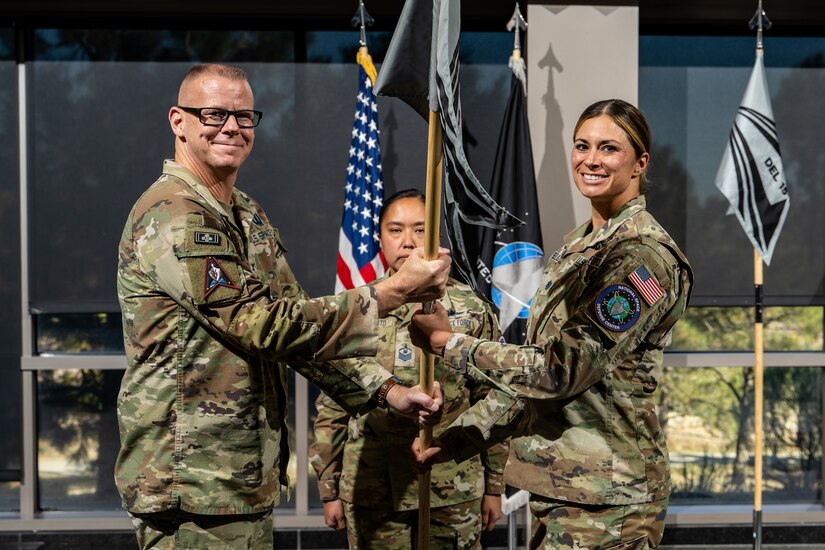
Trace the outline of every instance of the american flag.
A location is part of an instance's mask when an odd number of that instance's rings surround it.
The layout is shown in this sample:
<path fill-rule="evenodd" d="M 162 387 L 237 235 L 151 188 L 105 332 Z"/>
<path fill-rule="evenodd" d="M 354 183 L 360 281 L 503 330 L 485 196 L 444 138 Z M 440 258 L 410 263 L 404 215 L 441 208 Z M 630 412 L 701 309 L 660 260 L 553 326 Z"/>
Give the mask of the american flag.
<path fill-rule="evenodd" d="M 385 260 L 380 252 L 378 215 L 383 203 L 383 187 L 380 154 L 377 107 L 373 90 L 376 73 L 370 55 L 359 51 L 357 59 L 359 66 L 359 84 L 346 179 L 344 209 L 339 238 L 339 248 L 335 292 L 360 286 L 382 276 L 386 270 Z"/>
<path fill-rule="evenodd" d="M 652 305 L 664 296 L 664 292 L 655 277 L 649 273 L 645 266 L 641 266 L 629 276 L 630 280 L 637 289 L 641 293 L 648 305 Z"/>

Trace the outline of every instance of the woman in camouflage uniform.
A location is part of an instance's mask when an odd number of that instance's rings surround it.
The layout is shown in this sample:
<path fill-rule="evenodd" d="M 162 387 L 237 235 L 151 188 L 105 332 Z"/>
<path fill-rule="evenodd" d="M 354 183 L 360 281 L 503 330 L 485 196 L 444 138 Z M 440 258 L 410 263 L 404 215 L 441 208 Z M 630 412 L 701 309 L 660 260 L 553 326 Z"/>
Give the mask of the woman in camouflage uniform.
<path fill-rule="evenodd" d="M 416 422 L 387 409 L 376 409 L 355 419 L 330 398 L 321 393 L 317 401 L 318 414 L 315 424 L 316 442 L 310 447 L 310 461 L 316 471 L 327 525 L 336 529 L 347 529 L 350 549 L 409 549 L 417 547 L 418 484 L 417 475 L 404 458 L 419 429 Z M 480 548 L 481 529 L 492 529 L 501 512 L 501 494 L 504 488 L 503 473 L 508 454 L 507 443 L 500 443 L 460 463 L 442 464 L 433 469 L 431 483 L 431 519 L 429 548 L 435 550 Z M 424 222 L 424 197 L 419 191 L 411 189 L 396 193 L 386 201 L 379 218 L 381 248 L 391 273 L 400 268 L 412 250 L 423 242 Z M 407 328 L 415 307 L 404 305 L 379 319 L 379 348 L 376 359 L 406 385 L 415 385 L 420 374 Z M 446 295 L 439 300 L 447 311 L 450 324 L 458 332 L 486 339 L 499 339 L 500 333 L 497 320 L 486 303 L 467 286 L 449 278 Z M 445 426 L 492 390 L 487 386 L 469 381 L 446 369 L 437 360 L 434 371 L 444 397 L 444 415 L 441 426 Z"/>
<path fill-rule="evenodd" d="M 587 107 L 575 127 L 571 161 L 574 181 L 581 193 L 591 201 L 591 219 L 565 237 L 565 244 L 549 258 L 540 287 L 532 301 L 525 345 L 519 346 L 486 341 L 451 332 L 442 310 L 433 315 L 416 314 L 411 332 L 415 343 L 444 357 L 445 365 L 474 380 L 485 381 L 520 398 L 519 405 L 510 407 L 479 403 L 445 430 L 431 448 L 419 454 L 416 441 L 414 462 L 419 469 L 448 459 L 462 460 L 507 434 L 522 436 L 511 440 L 512 453 L 505 472 L 506 483 L 529 490 L 533 527 L 530 548 L 603 548 L 632 549 L 655 548 L 661 540 L 670 489 L 666 441 L 655 410 L 656 391 L 662 372 L 663 350 L 688 301 L 692 279 L 689 263 L 672 239 L 645 208 L 645 173 L 649 160 L 650 138 L 647 122 L 637 108 L 621 100 L 604 100 Z"/>

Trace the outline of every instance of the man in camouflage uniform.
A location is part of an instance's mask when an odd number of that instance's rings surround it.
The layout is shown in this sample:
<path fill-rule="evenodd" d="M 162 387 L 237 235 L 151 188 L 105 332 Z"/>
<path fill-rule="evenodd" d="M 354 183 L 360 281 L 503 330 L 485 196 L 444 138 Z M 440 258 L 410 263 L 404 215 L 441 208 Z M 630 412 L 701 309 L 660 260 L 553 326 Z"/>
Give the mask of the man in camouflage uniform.
<path fill-rule="evenodd" d="M 662 536 L 670 488 L 666 441 L 655 410 L 655 392 L 662 374 L 663 350 L 688 301 L 693 278 L 688 262 L 673 240 L 647 211 L 638 186 L 599 226 L 595 204 L 593 219 L 566 236 L 564 246 L 549 258 L 540 287 L 532 302 L 525 346 L 502 345 L 457 333 L 451 334 L 445 312 L 415 316 L 411 329 L 413 342 L 444 356 L 445 365 L 476 381 L 483 381 L 522 399 L 518 405 L 479 403 L 443 431 L 431 447 L 417 456 L 417 469 L 449 458 L 460 462 L 505 435 L 513 435 L 505 477 L 508 484 L 530 491 L 534 526 L 530 548 L 562 549 L 583 548 L 656 548 Z M 610 123 L 600 109 L 639 112 L 623 101 L 611 100 L 591 106 L 580 121 L 597 120 L 584 128 L 598 138 L 577 137 L 572 158 L 587 156 L 588 193 L 595 196 L 599 185 L 622 169 L 636 175 L 646 167 L 647 147 L 637 149 L 636 166 L 614 156 L 630 149 L 619 133 L 605 133 Z"/>
<path fill-rule="evenodd" d="M 417 475 L 406 460 L 410 444 L 418 433 L 418 426 L 412 421 L 388 410 L 376 410 L 355 419 L 327 396 L 321 394 L 316 401 L 318 415 L 315 424 L 315 442 L 310 449 L 310 462 L 316 471 L 327 524 L 337 530 L 346 527 L 351 550 L 402 550 L 416 548 L 419 485 Z M 430 550 L 480 548 L 481 528 L 491 529 L 501 514 L 501 494 L 504 488 L 503 473 L 508 453 L 507 443 L 501 443 L 459 464 L 440 464 L 433 469 L 431 481 Z M 424 223 L 424 197 L 419 191 L 412 189 L 396 193 L 385 202 L 379 217 L 381 249 L 392 273 L 401 266 L 412 249 L 422 244 Z M 407 329 L 414 308 L 404 305 L 379 320 L 379 346 L 376 359 L 405 384 L 414 385 L 419 377 L 418 362 Z M 498 322 L 486 303 L 467 286 L 451 278 L 447 284 L 447 294 L 439 301 L 447 312 L 453 330 L 480 338 L 497 340 L 500 336 Z M 435 362 L 435 379 L 441 383 L 445 412 L 441 423 L 449 423 L 491 391 L 488 387 L 470 382 L 444 368 L 440 360 Z"/>
<path fill-rule="evenodd" d="M 277 504 L 281 488 L 287 486 L 286 377 L 284 361 L 321 361 L 376 353 L 378 316 L 410 300 L 434 298 L 442 294 L 449 261 L 423 262 L 420 251 L 412 255 L 408 270 L 381 286 L 353 290 L 336 296 L 309 300 L 295 280 L 285 258 L 286 249 L 258 203 L 235 188 L 237 172 L 251 150 L 260 113 L 254 110 L 252 91 L 243 70 L 219 65 L 198 65 L 188 72 L 181 85 L 177 106 L 170 108 L 169 119 L 175 138 L 175 160 L 164 161 L 163 175 L 142 195 L 129 215 L 119 248 L 118 284 L 128 365 L 117 402 L 121 444 L 115 478 L 125 507 L 131 514 L 141 548 L 272 548 L 271 509 Z M 354 414 L 371 409 L 374 395 L 414 415 L 416 408 L 436 410 L 437 402 L 418 392 L 386 382 L 392 375 L 375 364 L 344 362 L 334 365 L 298 365 L 299 372 L 319 384 Z"/>

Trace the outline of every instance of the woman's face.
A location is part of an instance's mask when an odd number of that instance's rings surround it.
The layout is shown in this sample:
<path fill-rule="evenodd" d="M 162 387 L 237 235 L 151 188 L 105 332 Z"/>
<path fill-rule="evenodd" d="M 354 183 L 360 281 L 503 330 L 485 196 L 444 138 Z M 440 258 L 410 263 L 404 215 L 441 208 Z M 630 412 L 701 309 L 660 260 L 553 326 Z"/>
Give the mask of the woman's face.
<path fill-rule="evenodd" d="M 629 200 L 639 195 L 640 177 L 648 162 L 648 153 L 643 153 L 638 159 L 626 133 L 608 115 L 599 115 L 582 123 L 575 136 L 571 157 L 571 162 L 574 182 L 581 193 L 591 200 L 592 205 L 607 207 L 612 213 Z"/>
<path fill-rule="evenodd" d="M 423 246 L 425 218 L 425 205 L 418 197 L 399 199 L 392 203 L 384 214 L 380 229 L 380 242 L 381 248 L 388 265 L 393 269 L 397 271 L 406 260 L 414 248 Z"/>

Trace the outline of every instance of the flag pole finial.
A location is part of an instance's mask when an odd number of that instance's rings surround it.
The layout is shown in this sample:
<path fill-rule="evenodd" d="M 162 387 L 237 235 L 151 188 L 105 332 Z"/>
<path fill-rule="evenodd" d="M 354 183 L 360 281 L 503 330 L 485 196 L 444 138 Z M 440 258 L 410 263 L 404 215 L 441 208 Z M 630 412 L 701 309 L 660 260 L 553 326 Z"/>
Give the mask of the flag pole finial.
<path fill-rule="evenodd" d="M 521 50 L 520 31 L 526 31 L 527 27 L 527 24 L 520 10 L 518 2 L 516 2 L 515 9 L 506 27 L 508 31 L 514 32 L 514 43 L 513 56 L 519 59 Z"/>
<path fill-rule="evenodd" d="M 762 0 L 759 0 L 757 9 L 755 13 L 749 21 L 749 29 L 757 31 L 757 50 L 763 50 L 763 31 L 771 28 L 772 24 L 765 11 L 762 6 Z"/>
<path fill-rule="evenodd" d="M 351 21 L 352 27 L 360 27 L 360 47 L 366 47 L 366 26 L 371 26 L 374 24 L 374 20 L 366 10 L 363 0 L 359 0 L 359 5 Z"/>

